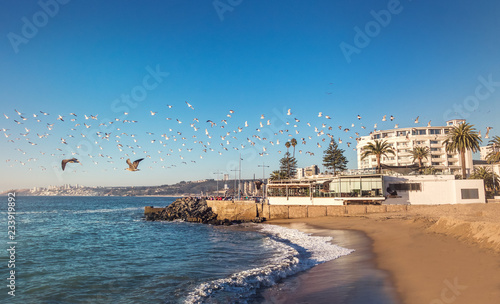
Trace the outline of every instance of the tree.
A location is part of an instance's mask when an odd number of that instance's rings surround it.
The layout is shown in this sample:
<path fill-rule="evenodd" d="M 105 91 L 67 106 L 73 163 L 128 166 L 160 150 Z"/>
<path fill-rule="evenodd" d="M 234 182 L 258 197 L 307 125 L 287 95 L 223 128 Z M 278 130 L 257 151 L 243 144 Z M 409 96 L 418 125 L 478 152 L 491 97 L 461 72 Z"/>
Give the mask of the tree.
<path fill-rule="evenodd" d="M 479 146 L 482 141 L 473 125 L 464 122 L 457 126 L 453 126 L 450 130 L 447 138 L 444 142 L 445 147 L 446 151 L 451 153 L 458 152 L 460 153 L 462 174 L 462 178 L 466 180 L 466 171 L 465 154 L 467 150 L 471 150 L 472 152 L 476 152 L 479 150 L 480 146 Z"/>
<path fill-rule="evenodd" d="M 438 171 L 437 169 L 432 166 L 430 166 L 423 169 L 422 174 L 427 175 L 435 175 Z"/>
<path fill-rule="evenodd" d="M 294 138 L 292 138 L 290 142 L 290 143 L 293 148 L 293 157 L 295 157 L 295 147 L 297 144 L 297 140 Z"/>
<path fill-rule="evenodd" d="M 486 159 L 489 163 L 493 163 L 500 162 L 500 137 L 498 136 L 494 136 L 492 140 L 489 141 L 489 146 L 493 147 L 492 148 L 492 150 L 487 154 Z"/>
<path fill-rule="evenodd" d="M 285 145 L 287 149 L 287 154 L 289 151 L 289 147 L 290 149 L 291 144 L 288 140 L 285 144 Z"/>
<path fill-rule="evenodd" d="M 391 154 L 395 155 L 395 153 L 391 146 L 387 141 L 379 140 L 373 140 L 375 141 L 369 143 L 363 147 L 362 148 L 361 160 L 362 160 L 369 156 L 374 155 L 376 156 L 377 166 L 377 171 L 380 175 L 381 171 L 380 164 L 381 156 L 387 156 L 387 154 Z"/>
<path fill-rule="evenodd" d="M 499 177 L 492 171 L 486 167 L 479 167 L 474 169 L 474 172 L 470 175 L 469 179 L 483 179 L 484 181 L 485 192 L 486 192 L 488 188 L 490 191 L 494 191 L 499 185 Z"/>
<path fill-rule="evenodd" d="M 273 181 L 277 180 L 286 179 L 286 173 L 284 171 L 280 170 L 276 170 L 272 172 L 269 179 Z"/>
<path fill-rule="evenodd" d="M 295 158 L 294 157 L 290 157 L 290 153 L 286 152 L 284 157 L 280 160 L 280 169 L 284 174 L 286 179 L 287 178 L 291 178 L 296 175 L 297 167 L 297 162 Z"/>
<path fill-rule="evenodd" d="M 339 149 L 337 143 L 333 137 L 330 142 L 329 146 L 324 152 L 323 161 L 323 165 L 328 169 L 333 170 L 333 175 L 336 175 L 337 170 L 342 171 L 346 170 L 346 164 L 349 162 L 343 154 L 345 152 L 343 149 Z"/>
<path fill-rule="evenodd" d="M 429 149 L 428 147 L 424 147 L 420 146 L 418 147 L 414 147 L 411 151 L 412 157 L 412 161 L 415 162 L 415 160 L 418 160 L 419 166 L 419 170 L 421 174 L 422 172 L 422 168 L 423 164 L 422 163 L 422 159 L 427 159 L 429 155 Z"/>

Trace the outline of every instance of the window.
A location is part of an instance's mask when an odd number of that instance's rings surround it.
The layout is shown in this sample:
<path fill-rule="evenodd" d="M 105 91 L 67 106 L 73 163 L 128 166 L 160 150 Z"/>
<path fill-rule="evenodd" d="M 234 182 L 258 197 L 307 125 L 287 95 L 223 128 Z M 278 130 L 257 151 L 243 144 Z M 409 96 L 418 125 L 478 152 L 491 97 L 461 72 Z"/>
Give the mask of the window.
<path fill-rule="evenodd" d="M 380 139 L 380 134 L 375 134 L 374 136 L 373 134 L 373 139 Z"/>
<path fill-rule="evenodd" d="M 395 184 L 389 184 L 389 188 L 392 190 L 401 191 L 420 191 L 421 189 L 421 183 L 399 183 Z"/>
<path fill-rule="evenodd" d="M 440 155 L 431 155 L 431 158 L 441 158 Z"/>
<path fill-rule="evenodd" d="M 477 199 L 479 198 L 478 189 L 461 189 L 461 195 L 462 199 Z"/>
<path fill-rule="evenodd" d="M 436 134 L 441 134 L 441 129 L 430 129 L 429 132 L 429 134 L 433 135 Z"/>
<path fill-rule="evenodd" d="M 417 135 L 426 135 L 426 130 L 425 129 L 423 130 L 417 130 Z"/>
<path fill-rule="evenodd" d="M 439 148 L 431 148 L 430 151 L 441 151 L 441 149 Z"/>
<path fill-rule="evenodd" d="M 433 144 L 439 144 L 439 141 L 431 140 L 430 143 Z"/>
<path fill-rule="evenodd" d="M 441 164 L 438 162 L 432 162 L 432 165 L 434 166 L 438 166 Z"/>
<path fill-rule="evenodd" d="M 406 136 L 406 131 L 397 131 L 396 135 L 399 136 Z"/>

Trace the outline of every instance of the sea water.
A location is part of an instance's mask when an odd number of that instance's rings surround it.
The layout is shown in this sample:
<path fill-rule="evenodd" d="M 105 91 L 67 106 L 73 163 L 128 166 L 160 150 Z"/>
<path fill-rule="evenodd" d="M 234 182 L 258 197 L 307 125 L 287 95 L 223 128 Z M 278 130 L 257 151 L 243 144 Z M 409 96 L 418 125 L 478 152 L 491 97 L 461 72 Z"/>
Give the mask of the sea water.
<path fill-rule="evenodd" d="M 215 226 L 177 221 L 171 222 L 150 222 L 144 220 L 144 206 L 165 206 L 171 203 L 175 198 L 143 197 L 17 197 L 15 218 L 16 232 L 15 272 L 16 282 L 15 297 L 8 294 L 7 279 L 0 289 L 0 299 L 15 303 L 246 303 L 261 289 L 273 285 L 287 277 L 321 263 L 349 254 L 351 250 L 331 244 L 329 238 L 311 236 L 295 230 L 272 225 L 258 224 L 230 226 Z M 4 197 L 0 214 L 4 239 L 0 241 L 0 278 L 9 277 L 7 234 L 7 198 Z"/>

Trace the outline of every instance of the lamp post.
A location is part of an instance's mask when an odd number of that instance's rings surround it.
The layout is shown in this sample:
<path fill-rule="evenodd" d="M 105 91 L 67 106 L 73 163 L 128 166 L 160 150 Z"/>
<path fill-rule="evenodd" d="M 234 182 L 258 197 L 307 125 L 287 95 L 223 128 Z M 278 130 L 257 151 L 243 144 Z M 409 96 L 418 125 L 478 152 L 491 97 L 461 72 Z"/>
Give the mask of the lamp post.
<path fill-rule="evenodd" d="M 265 166 L 264 161 L 262 165 L 258 165 L 258 167 L 262 167 L 263 169 L 263 179 L 262 194 L 263 192 L 262 196 L 264 200 L 265 197 L 265 190 L 264 192 L 265 184 L 265 168 L 270 166 Z"/>
<path fill-rule="evenodd" d="M 217 174 L 217 180 L 216 178 L 217 188 L 217 196 L 219 193 L 218 181 L 219 179 L 219 174 L 222 173 L 222 171 L 221 173 L 218 169 L 216 173 L 215 171 L 213 174 Z"/>
<path fill-rule="evenodd" d="M 242 158 L 241 157 L 241 152 L 239 155 L 239 172 L 238 189 L 238 200 L 241 200 L 241 162 Z"/>

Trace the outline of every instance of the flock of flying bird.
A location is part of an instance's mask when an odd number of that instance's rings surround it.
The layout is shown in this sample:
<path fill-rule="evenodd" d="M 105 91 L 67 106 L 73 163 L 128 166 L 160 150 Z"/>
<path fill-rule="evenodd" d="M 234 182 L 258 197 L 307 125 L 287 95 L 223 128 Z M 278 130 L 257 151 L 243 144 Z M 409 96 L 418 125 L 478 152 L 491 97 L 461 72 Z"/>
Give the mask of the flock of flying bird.
<path fill-rule="evenodd" d="M 148 157 L 154 164 L 165 161 L 178 152 L 180 164 L 187 164 L 192 151 L 198 152 L 201 160 L 205 153 L 216 153 L 220 155 L 233 150 L 261 156 L 268 155 L 268 148 L 275 146 L 283 148 L 285 143 L 295 137 L 300 146 L 298 152 L 302 154 L 302 146 L 307 146 L 307 142 L 313 142 L 316 147 L 326 149 L 333 138 L 340 144 L 344 144 L 342 138 L 333 134 L 337 127 L 332 126 L 332 117 L 319 112 L 314 122 L 305 122 L 311 133 L 304 135 L 309 130 L 298 127 L 305 127 L 289 108 L 279 120 L 274 115 L 270 118 L 263 114 L 253 122 L 246 121 L 240 126 L 234 126 L 231 120 L 235 110 L 229 110 L 222 119 L 208 119 L 204 122 L 195 117 L 188 121 L 170 117 L 159 118 L 159 112 L 174 113 L 174 105 L 165 105 L 164 110 L 148 112 L 151 117 L 148 121 L 154 121 L 154 129 L 164 133 L 159 136 L 149 131 L 143 136 L 127 132 L 137 130 L 137 120 L 129 119 L 129 112 L 123 112 L 118 119 L 102 119 L 97 115 L 79 115 L 72 113 L 65 115 L 53 115 L 42 111 L 28 116 L 15 109 L 16 114 L 8 115 L 4 113 L 5 119 L 14 123 L 13 130 L 5 128 L 1 129 L 10 143 L 17 143 L 15 149 L 23 155 L 28 153 L 21 148 L 23 142 L 31 146 L 37 146 L 40 142 L 55 137 L 47 131 L 62 129 L 66 136 L 61 137 L 55 150 L 59 152 L 38 151 L 42 156 L 49 152 L 52 157 L 61 159 L 61 167 L 64 172 L 68 163 L 81 163 L 79 159 L 86 153 L 92 162 L 97 165 L 99 159 L 114 164 L 113 156 L 102 153 L 111 149 L 109 144 L 115 140 L 115 146 L 129 167 L 124 170 L 138 171 L 139 163 Z M 360 133 L 351 129 L 359 126 L 363 130 L 367 128 L 361 124 L 352 123 L 347 126 L 338 126 L 338 132 L 345 132 L 351 141 L 344 143 L 349 147 L 360 138 Z M 130 156 L 139 153 L 145 143 L 157 149 L 158 157 L 152 157 L 152 149 L 141 151 L 146 155 L 131 163 Z M 21 165 L 38 161 L 35 156 L 24 161 L 13 159 Z M 380 121 L 394 121 L 396 117 L 384 115 Z M 168 168 L 174 167 L 179 163 L 170 158 Z M 188 111 L 196 110 L 190 103 L 185 102 Z M 11 137 L 12 133 L 19 130 L 20 137 Z M 314 150 L 303 152 L 314 157 Z M 419 123 L 419 116 L 414 121 L 415 125 Z M 360 115 L 356 115 L 358 122 L 362 119 Z M 47 167 L 39 166 L 44 172 Z M 192 158 L 190 163 L 197 163 Z M 377 122 L 373 127 L 377 130 Z M 487 136 L 491 128 L 487 128 Z M 393 128 L 399 128 L 398 123 Z M 64 157 L 71 155 L 71 159 Z M 283 153 L 279 149 L 278 154 Z"/>

